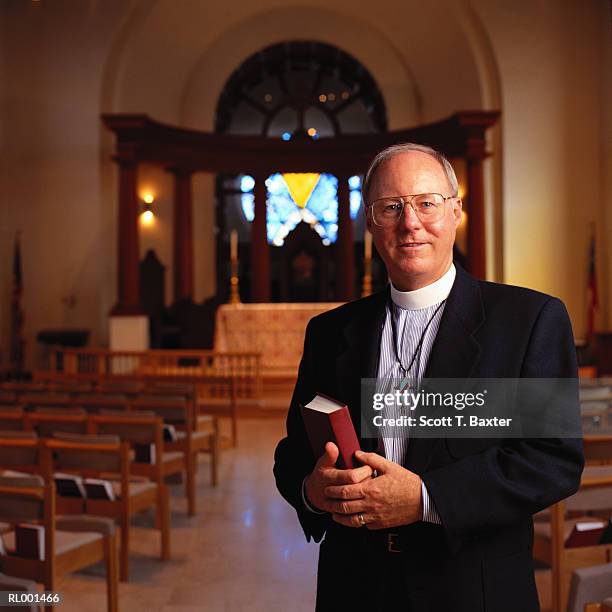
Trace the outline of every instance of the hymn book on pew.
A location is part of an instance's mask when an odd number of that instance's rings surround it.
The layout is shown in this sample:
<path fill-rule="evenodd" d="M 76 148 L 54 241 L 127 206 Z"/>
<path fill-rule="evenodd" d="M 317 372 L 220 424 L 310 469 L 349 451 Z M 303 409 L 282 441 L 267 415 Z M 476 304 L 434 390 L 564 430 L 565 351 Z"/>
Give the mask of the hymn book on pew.
<path fill-rule="evenodd" d="M 54 478 L 57 495 L 64 497 L 82 498 L 86 497 L 86 492 L 83 483 L 83 479 L 79 476 L 71 474 L 55 473 Z"/>
<path fill-rule="evenodd" d="M 612 518 L 606 522 L 602 520 L 595 520 L 576 524 L 566 541 L 566 548 L 572 548 L 590 546 L 595 546 L 603 544 L 612 544 Z"/>
<path fill-rule="evenodd" d="M 85 498 L 114 501 L 115 497 L 110 481 L 104 479 L 86 478 L 72 474 L 57 473 L 53 475 L 58 496 L 76 498 Z"/>
<path fill-rule="evenodd" d="M 18 524 L 15 528 L 15 554 L 20 557 L 43 561 L 45 560 L 45 552 L 44 537 L 45 533 L 44 526 L 31 524 Z"/>
<path fill-rule="evenodd" d="M 340 468 L 352 469 L 360 465 L 356 460 L 354 456 L 355 451 L 360 450 L 359 441 L 347 406 L 341 402 L 317 392 L 315 397 L 308 404 L 300 406 L 302 416 L 307 434 L 314 454 L 317 459 L 324 453 L 326 443 L 330 441 L 336 444 L 339 450 L 339 456 L 336 465 Z"/>
<path fill-rule="evenodd" d="M 134 448 L 135 453 L 134 460 L 139 463 L 155 464 L 156 462 L 155 444 L 136 444 Z M 164 442 L 175 442 L 178 438 L 176 428 L 171 424 L 163 424 L 163 438 Z"/>
<path fill-rule="evenodd" d="M 178 438 L 175 426 L 171 424 L 163 424 L 163 436 L 165 442 L 175 442 Z"/>

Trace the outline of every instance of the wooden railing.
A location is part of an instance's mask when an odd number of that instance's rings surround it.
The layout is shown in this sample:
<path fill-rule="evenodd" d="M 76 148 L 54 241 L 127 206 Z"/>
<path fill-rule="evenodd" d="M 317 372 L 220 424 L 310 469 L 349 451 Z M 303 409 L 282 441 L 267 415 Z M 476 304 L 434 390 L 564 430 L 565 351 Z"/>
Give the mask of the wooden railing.
<path fill-rule="evenodd" d="M 51 351 L 49 369 L 35 372 L 35 379 L 42 381 L 75 380 L 99 382 L 101 381 L 163 379 L 168 381 L 189 382 L 200 384 L 212 384 L 223 379 L 234 379 L 238 396 L 246 396 L 261 397 L 261 354 L 254 352 L 221 352 L 210 350 L 179 350 L 120 351 L 92 348 L 56 348 Z"/>

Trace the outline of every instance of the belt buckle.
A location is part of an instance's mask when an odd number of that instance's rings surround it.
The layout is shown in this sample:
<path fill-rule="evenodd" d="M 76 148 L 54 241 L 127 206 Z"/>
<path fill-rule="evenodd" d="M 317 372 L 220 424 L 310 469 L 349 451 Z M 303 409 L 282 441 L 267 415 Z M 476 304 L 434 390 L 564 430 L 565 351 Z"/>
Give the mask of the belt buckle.
<path fill-rule="evenodd" d="M 398 543 L 399 535 L 398 533 L 387 533 L 387 551 L 390 553 L 401 553 L 402 551 Z"/>

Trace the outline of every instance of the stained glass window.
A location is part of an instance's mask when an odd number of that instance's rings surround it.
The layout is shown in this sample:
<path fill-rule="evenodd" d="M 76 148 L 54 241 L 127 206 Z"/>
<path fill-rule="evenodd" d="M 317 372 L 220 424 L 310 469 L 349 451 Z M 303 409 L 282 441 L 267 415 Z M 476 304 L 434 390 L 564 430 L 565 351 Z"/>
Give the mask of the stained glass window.
<path fill-rule="evenodd" d="M 268 242 L 276 246 L 282 246 L 287 235 L 302 221 L 311 226 L 319 235 L 324 245 L 330 245 L 336 241 L 338 229 L 338 180 L 334 175 L 326 173 L 317 174 L 311 173 L 275 173 L 266 179 L 267 195 L 267 234 Z M 241 200 L 243 213 L 248 221 L 252 223 L 254 216 L 254 178 L 244 174 L 240 179 Z M 361 179 L 358 175 L 349 178 L 350 208 L 351 219 L 355 219 L 361 205 Z"/>

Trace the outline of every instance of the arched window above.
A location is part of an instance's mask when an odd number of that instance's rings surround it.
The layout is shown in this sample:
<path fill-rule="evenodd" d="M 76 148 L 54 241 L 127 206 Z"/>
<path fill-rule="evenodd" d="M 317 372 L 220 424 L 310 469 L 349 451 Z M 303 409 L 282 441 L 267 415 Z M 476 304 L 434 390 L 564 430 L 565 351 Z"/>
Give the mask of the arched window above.
<path fill-rule="evenodd" d="M 295 41 L 270 46 L 248 58 L 230 77 L 219 100 L 214 128 L 220 133 L 255 134 L 288 139 L 298 134 L 320 137 L 349 133 L 363 133 L 387 131 L 386 108 L 381 94 L 372 76 L 359 62 L 346 53 L 330 45 L 316 42 Z"/>

